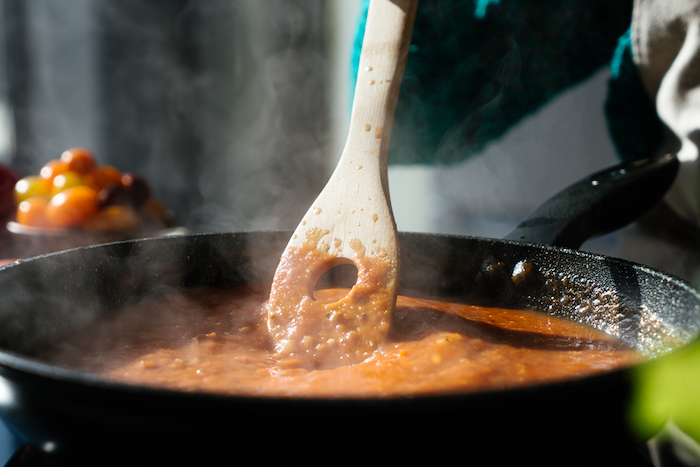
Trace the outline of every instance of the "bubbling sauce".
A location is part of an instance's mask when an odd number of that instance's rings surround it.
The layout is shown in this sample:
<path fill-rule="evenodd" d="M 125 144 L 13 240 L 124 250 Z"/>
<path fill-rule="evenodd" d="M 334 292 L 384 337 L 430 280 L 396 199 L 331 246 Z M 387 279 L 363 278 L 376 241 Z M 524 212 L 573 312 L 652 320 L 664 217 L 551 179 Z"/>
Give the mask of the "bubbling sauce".
<path fill-rule="evenodd" d="M 148 299 L 137 305 L 111 314 L 36 352 L 37 356 L 52 363 L 92 373 L 114 381 L 185 391 L 280 397 L 379 397 L 455 393 L 515 387 L 580 377 L 608 371 L 637 363 L 640 355 L 613 337 L 574 322 L 531 311 L 490 308 L 448 301 L 399 296 L 385 341 L 364 360 L 354 364 L 322 369 L 306 369 L 297 359 L 276 351 L 266 324 L 269 286 L 249 284 L 226 289 L 206 289 Z M 348 289 L 328 289 L 314 292 L 320 300 L 331 301 L 347 296 Z"/>
<path fill-rule="evenodd" d="M 329 368 L 362 362 L 381 346 L 388 334 L 395 303 L 395 271 L 389 262 L 366 256 L 361 252 L 355 256 L 354 264 L 358 267 L 357 282 L 345 296 L 325 297 L 315 296 L 309 289 L 316 281 L 320 272 L 327 270 L 338 258 L 312 246 L 301 248 L 288 248 L 282 258 L 276 272 L 267 307 L 268 313 L 268 328 L 278 353 L 296 358 L 305 368 L 314 369 Z"/>

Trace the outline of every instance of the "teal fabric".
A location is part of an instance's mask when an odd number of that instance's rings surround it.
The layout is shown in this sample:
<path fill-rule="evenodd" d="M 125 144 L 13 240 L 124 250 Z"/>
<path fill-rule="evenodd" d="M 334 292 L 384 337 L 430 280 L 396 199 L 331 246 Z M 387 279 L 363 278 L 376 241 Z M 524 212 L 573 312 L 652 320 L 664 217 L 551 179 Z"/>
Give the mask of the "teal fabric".
<path fill-rule="evenodd" d="M 664 136 L 664 127 L 658 116 L 654 105 L 643 86 L 638 70 L 632 59 L 631 29 L 619 39 L 617 47 L 610 64 L 610 79 L 608 85 L 608 95 L 605 105 L 605 111 L 608 122 L 608 127 L 619 156 L 624 160 L 634 160 L 646 157 L 653 153 L 663 142 Z"/>
<path fill-rule="evenodd" d="M 660 123 L 643 90 L 629 53 L 629 32 L 633 0 L 420 0 L 394 124 L 390 149 L 390 162 L 396 164 L 448 164 L 461 161 L 481 151 L 524 117 L 536 111 L 558 94 L 588 78 L 603 67 L 614 66 L 618 73 L 611 77 L 606 110 L 612 137 L 622 158 L 634 159 L 651 150 L 660 128 Z M 369 0 L 365 0 L 354 45 L 351 71 L 354 85 Z M 639 120 L 647 131 L 640 142 L 634 131 Z"/>

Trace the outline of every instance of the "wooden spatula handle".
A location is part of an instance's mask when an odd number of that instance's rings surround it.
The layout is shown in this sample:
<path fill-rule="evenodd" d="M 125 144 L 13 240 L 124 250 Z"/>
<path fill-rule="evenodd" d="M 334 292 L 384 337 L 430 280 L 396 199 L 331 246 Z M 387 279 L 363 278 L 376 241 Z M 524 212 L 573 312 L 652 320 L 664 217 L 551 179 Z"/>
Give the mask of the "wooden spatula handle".
<path fill-rule="evenodd" d="M 379 0 L 371 2 L 363 41 L 352 110 L 352 117 L 347 142 L 342 156 L 351 155 L 355 158 L 359 155 L 367 155 L 369 160 L 386 168 L 392 124 L 402 78 L 408 56 L 411 34 L 418 0 Z"/>
<path fill-rule="evenodd" d="M 410 43 L 410 38 L 418 0 L 371 0 L 361 55 L 348 137 L 342 154 L 334 172 L 326 186 L 303 218 L 290 242 L 289 246 L 302 246 L 317 232 L 325 233 L 318 242 L 319 246 L 329 253 L 341 257 L 352 258 L 357 250 L 350 247 L 350 242 L 362 242 L 364 254 L 371 256 L 397 256 L 396 228 L 390 204 L 387 177 L 387 162 L 392 123 Z"/>

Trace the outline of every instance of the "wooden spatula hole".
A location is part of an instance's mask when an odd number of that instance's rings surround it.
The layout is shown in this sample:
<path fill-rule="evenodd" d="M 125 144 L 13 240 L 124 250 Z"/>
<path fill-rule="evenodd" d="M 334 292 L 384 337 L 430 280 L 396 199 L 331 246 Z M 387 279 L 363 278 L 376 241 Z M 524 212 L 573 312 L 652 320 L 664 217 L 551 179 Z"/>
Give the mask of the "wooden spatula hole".
<path fill-rule="evenodd" d="M 312 299 L 324 302 L 323 298 L 318 298 L 314 292 L 318 290 L 332 288 L 352 288 L 357 281 L 358 268 L 352 261 L 346 258 L 338 258 L 330 262 L 324 264 L 315 274 L 316 280 L 312 280 L 309 286 L 309 295 Z"/>

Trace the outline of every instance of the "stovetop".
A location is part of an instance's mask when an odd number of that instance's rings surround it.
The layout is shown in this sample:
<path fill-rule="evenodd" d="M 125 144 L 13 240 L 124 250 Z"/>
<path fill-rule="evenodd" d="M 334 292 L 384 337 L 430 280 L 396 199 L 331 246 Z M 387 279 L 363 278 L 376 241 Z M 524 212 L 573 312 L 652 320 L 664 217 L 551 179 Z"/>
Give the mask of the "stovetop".
<path fill-rule="evenodd" d="M 694 450 L 670 441 L 651 443 L 648 451 L 635 450 L 611 452 L 608 461 L 600 458 L 595 458 L 595 464 L 589 464 L 591 460 L 586 457 L 584 453 L 576 452 L 570 452 L 571 457 L 568 461 L 559 457 L 553 460 L 537 458 L 532 459 L 536 465 L 555 465 L 559 466 L 580 465 L 589 465 L 604 466 L 608 465 L 632 467 L 688 467 L 700 465 L 700 458 Z M 52 458 L 49 454 L 26 443 L 10 458 L 4 467 L 73 467 L 75 464 L 65 460 L 60 461 Z M 110 465 L 95 458 L 89 465 Z M 531 454 L 523 453 L 523 460 L 528 460 L 532 458 Z M 230 459 L 234 459 L 242 453 L 233 451 Z M 348 448 L 339 446 L 340 452 Z M 328 451 L 334 447 L 327 447 L 325 456 Z M 450 454 L 458 455 L 453 449 Z M 200 460 L 205 463 L 206 455 Z M 136 462 L 129 465 L 140 465 Z M 450 459 L 448 454 L 445 459 Z M 460 459 L 464 454 L 459 454 Z"/>
<path fill-rule="evenodd" d="M 22 467 L 26 466 L 39 467 L 60 467 L 60 464 L 53 461 L 42 451 L 28 444 L 25 444 L 13 455 L 5 465 L 7 467 Z"/>

